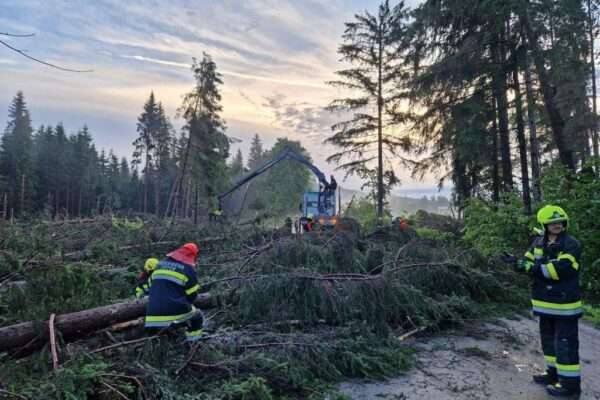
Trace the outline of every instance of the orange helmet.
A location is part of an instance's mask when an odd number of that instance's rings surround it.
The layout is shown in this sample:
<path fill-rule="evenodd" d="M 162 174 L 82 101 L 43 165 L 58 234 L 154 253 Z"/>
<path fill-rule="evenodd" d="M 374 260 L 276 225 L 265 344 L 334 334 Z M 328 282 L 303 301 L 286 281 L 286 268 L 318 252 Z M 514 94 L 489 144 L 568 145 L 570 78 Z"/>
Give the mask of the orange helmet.
<path fill-rule="evenodd" d="M 198 246 L 193 243 L 187 243 L 175 250 L 167 254 L 167 256 L 175 260 L 180 262 L 191 266 L 195 265 L 199 252 Z"/>

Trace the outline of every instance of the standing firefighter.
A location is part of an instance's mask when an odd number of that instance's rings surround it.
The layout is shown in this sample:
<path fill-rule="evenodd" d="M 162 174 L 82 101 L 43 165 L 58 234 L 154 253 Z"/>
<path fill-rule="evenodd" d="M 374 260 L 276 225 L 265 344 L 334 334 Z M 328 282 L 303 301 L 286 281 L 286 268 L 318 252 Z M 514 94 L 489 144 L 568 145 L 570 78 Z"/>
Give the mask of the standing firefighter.
<path fill-rule="evenodd" d="M 145 327 L 152 329 L 163 329 L 175 325 L 186 324 L 188 328 L 186 335 L 187 341 L 196 341 L 202 336 L 203 317 L 201 311 L 195 308 L 193 304 L 199 289 L 196 273 L 194 269 L 198 255 L 198 247 L 193 243 L 188 243 L 169 253 L 164 260 L 160 261 L 152 275 L 149 293 L 149 299 L 145 321 Z"/>
<path fill-rule="evenodd" d="M 545 385 L 549 395 L 563 397 L 580 394 L 580 369 L 578 349 L 578 321 L 582 314 L 582 306 L 579 281 L 579 273 L 581 249 L 578 241 L 567 233 L 568 217 L 565 211 L 558 206 L 548 205 L 539 210 L 537 218 L 543 229 L 542 234 L 535 239 L 522 260 L 518 264 L 518 269 L 532 276 L 532 303 L 534 314 L 539 316 L 540 331 L 542 347 L 547 367 L 546 373 L 532 377 L 536 383 Z"/>

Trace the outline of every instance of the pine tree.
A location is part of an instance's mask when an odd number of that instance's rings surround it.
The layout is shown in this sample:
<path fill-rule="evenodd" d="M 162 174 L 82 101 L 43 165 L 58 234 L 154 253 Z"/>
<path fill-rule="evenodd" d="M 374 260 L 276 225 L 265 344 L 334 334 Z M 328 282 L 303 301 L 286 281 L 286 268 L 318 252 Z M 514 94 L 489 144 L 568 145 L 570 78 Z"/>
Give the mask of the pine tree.
<path fill-rule="evenodd" d="M 7 182 L 9 199 L 9 206 L 15 209 L 22 215 L 26 210 L 26 196 L 31 192 L 32 154 L 33 145 L 32 138 L 33 130 L 31 126 L 31 119 L 27 107 L 23 93 L 19 91 L 14 98 L 9 108 L 9 120 L 1 140 L 0 149 L 0 176 L 4 176 Z"/>
<path fill-rule="evenodd" d="M 405 38 L 409 14 L 402 1 L 394 7 L 390 7 L 389 0 L 385 0 L 378 8 L 377 14 L 373 15 L 368 12 L 356 15 L 354 22 L 346 23 L 346 29 L 343 35 L 344 43 L 338 50 L 343 60 L 353 66 L 349 69 L 338 71 L 339 81 L 330 82 L 333 86 L 348 89 L 359 96 L 337 99 L 331 103 L 329 109 L 335 111 L 348 111 L 353 113 L 353 117 L 349 120 L 336 124 L 332 128 L 334 134 L 325 141 L 335 145 L 341 149 L 329 157 L 328 161 L 336 163 L 338 167 L 367 180 L 367 184 L 375 187 L 377 195 L 377 218 L 382 219 L 385 191 L 399 182 L 390 163 L 384 166 L 384 152 L 399 160 L 398 149 L 406 150 L 411 146 L 407 135 L 399 136 L 393 129 L 404 121 L 405 115 L 400 111 L 405 99 L 403 80 L 405 76 L 402 63 L 404 59 L 402 43 Z M 376 182 L 371 181 L 376 175 Z"/>

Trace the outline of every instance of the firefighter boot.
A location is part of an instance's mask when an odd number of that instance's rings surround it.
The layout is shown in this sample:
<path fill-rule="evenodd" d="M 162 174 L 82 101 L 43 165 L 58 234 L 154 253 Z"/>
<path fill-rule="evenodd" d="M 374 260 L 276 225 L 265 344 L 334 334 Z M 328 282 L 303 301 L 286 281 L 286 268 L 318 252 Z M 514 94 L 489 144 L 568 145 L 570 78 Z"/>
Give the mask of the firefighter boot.
<path fill-rule="evenodd" d="M 554 397 L 567 397 L 578 398 L 581 393 L 580 386 L 570 386 L 566 387 L 557 382 L 556 384 L 547 386 L 546 389 L 549 394 Z"/>
<path fill-rule="evenodd" d="M 558 378 L 556 369 L 552 368 L 549 368 L 545 373 L 536 375 L 533 376 L 533 381 L 538 384 L 545 385 L 543 386 L 552 385 L 558 383 Z"/>

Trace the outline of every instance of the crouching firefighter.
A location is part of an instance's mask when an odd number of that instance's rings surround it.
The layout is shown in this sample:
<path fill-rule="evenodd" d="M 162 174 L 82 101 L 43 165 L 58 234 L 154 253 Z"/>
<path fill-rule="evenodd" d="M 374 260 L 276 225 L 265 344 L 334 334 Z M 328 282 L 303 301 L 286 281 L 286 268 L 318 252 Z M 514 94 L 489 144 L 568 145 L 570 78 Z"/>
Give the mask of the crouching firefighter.
<path fill-rule="evenodd" d="M 542 348 L 547 368 L 544 374 L 534 376 L 533 380 L 539 384 L 545 385 L 549 394 L 558 397 L 566 397 L 581 394 L 580 384 L 581 376 L 579 357 L 578 322 L 582 314 L 582 306 L 579 280 L 581 248 L 579 242 L 567 233 L 568 221 L 567 213 L 558 206 L 547 205 L 538 211 L 537 219 L 543 228 L 542 234 L 535 239 L 519 263 L 514 256 L 506 255 L 507 261 L 516 263 L 518 269 L 532 277 L 532 303 L 534 315 L 539 316 L 539 322 Z"/>
<path fill-rule="evenodd" d="M 158 263 L 152 275 L 145 321 L 145 327 L 152 330 L 165 329 L 172 326 L 187 325 L 186 341 L 194 341 L 199 340 L 202 334 L 203 318 L 202 312 L 194 307 L 193 303 L 197 296 L 199 287 L 196 273 L 194 269 L 198 255 L 198 247 L 193 243 L 188 243 L 167 254 L 166 258 Z"/>
<path fill-rule="evenodd" d="M 146 260 L 146 261 L 142 272 L 138 278 L 138 283 L 135 289 L 135 294 L 136 298 L 141 298 L 148 295 L 151 282 L 151 276 L 159 262 L 159 260 L 155 258 L 150 258 Z"/>

